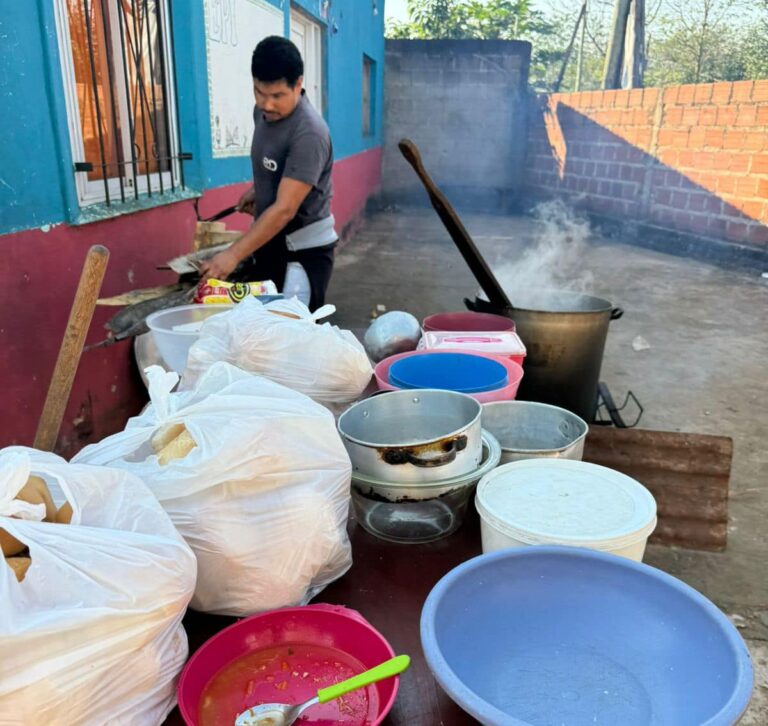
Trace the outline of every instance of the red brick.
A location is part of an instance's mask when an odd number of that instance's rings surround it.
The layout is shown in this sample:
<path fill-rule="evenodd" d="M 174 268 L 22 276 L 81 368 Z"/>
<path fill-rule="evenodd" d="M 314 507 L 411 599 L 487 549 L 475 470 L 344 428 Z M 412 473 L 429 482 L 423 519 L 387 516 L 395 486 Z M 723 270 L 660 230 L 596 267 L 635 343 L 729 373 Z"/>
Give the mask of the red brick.
<path fill-rule="evenodd" d="M 757 110 L 756 106 L 743 104 L 738 107 L 738 112 L 735 125 L 740 126 L 755 126 L 757 119 Z"/>
<path fill-rule="evenodd" d="M 692 166 L 698 170 L 704 171 L 714 168 L 715 154 L 708 152 L 702 152 L 698 151 L 693 153 L 693 159 Z"/>
<path fill-rule="evenodd" d="M 660 88 L 643 88 L 642 107 L 650 109 L 655 107 L 658 101 L 660 94 Z"/>
<path fill-rule="evenodd" d="M 682 123 L 687 126 L 695 126 L 699 123 L 700 113 L 700 109 L 694 106 L 690 106 L 683 109 Z"/>
<path fill-rule="evenodd" d="M 758 181 L 757 197 L 765 199 L 768 199 L 768 179 L 762 179 Z"/>
<path fill-rule="evenodd" d="M 700 112 L 699 123 L 703 126 L 710 126 L 716 124 L 718 106 L 713 105 L 702 106 Z"/>
<path fill-rule="evenodd" d="M 751 161 L 750 172 L 754 174 L 768 174 L 768 154 L 760 154 L 751 157 Z"/>
<path fill-rule="evenodd" d="M 755 82 L 752 93 L 752 101 L 764 101 L 768 100 L 768 80 L 759 80 Z"/>
<path fill-rule="evenodd" d="M 697 232 L 702 233 L 706 233 L 709 231 L 708 216 L 701 214 L 694 214 L 691 218 L 690 224 L 690 228 Z"/>
<path fill-rule="evenodd" d="M 760 201 L 745 201 L 735 205 L 746 215 L 755 220 L 760 220 L 763 210 L 764 202 Z"/>
<path fill-rule="evenodd" d="M 723 146 L 726 149 L 741 149 L 745 148 L 745 139 L 747 135 L 746 133 L 739 131 L 728 130 L 725 132 Z"/>
<path fill-rule="evenodd" d="M 688 229 L 691 222 L 691 217 L 690 213 L 679 211 L 673 212 L 673 223 L 676 228 L 681 229 Z"/>
<path fill-rule="evenodd" d="M 633 89 L 629 91 L 628 106 L 635 108 L 642 106 L 643 93 L 643 89 Z"/>
<path fill-rule="evenodd" d="M 677 166 L 684 168 L 692 168 L 696 165 L 694 163 L 695 157 L 695 152 L 688 150 L 683 150 L 679 152 Z"/>
<path fill-rule="evenodd" d="M 713 84 L 709 83 L 707 84 L 698 84 L 695 89 L 694 99 L 696 103 L 706 103 L 710 101 L 713 91 Z"/>
<path fill-rule="evenodd" d="M 705 147 L 706 135 L 706 129 L 700 126 L 696 126 L 690 130 L 687 142 L 687 147 L 694 149 L 699 149 Z"/>
<path fill-rule="evenodd" d="M 722 129 L 706 129 L 705 131 L 704 146 L 712 148 L 721 149 L 723 144 L 724 132 Z"/>
<path fill-rule="evenodd" d="M 660 129 L 658 134 L 657 141 L 659 147 L 669 147 L 674 145 L 675 136 L 676 132 L 671 129 L 667 128 Z"/>
<path fill-rule="evenodd" d="M 758 180 L 754 178 L 744 177 L 737 177 L 734 190 L 736 195 L 743 198 L 746 197 L 752 197 L 757 194 L 758 186 Z"/>
<path fill-rule="evenodd" d="M 630 91 L 628 90 L 622 90 L 617 92 L 615 99 L 614 106 L 617 108 L 624 109 L 628 107 L 629 103 Z"/>
<path fill-rule="evenodd" d="M 764 132 L 744 132 L 743 149 L 757 151 L 765 149 L 768 149 L 768 135 Z"/>
<path fill-rule="evenodd" d="M 754 81 L 748 80 L 746 81 L 738 81 L 733 83 L 733 90 L 731 98 L 732 101 L 750 101 L 754 84 Z"/>
<path fill-rule="evenodd" d="M 720 171 L 727 171 L 730 169 L 731 161 L 733 154 L 729 152 L 722 151 L 719 153 L 714 153 L 714 158 L 713 169 Z"/>
<path fill-rule="evenodd" d="M 713 194 L 709 194 L 706 196 L 705 211 L 706 211 L 712 214 L 717 215 L 721 214 L 722 212 L 723 203 L 721 199 Z"/>
<path fill-rule="evenodd" d="M 638 130 L 637 139 L 637 145 L 645 150 L 649 149 L 652 139 L 652 130 L 649 128 L 642 128 Z"/>
<path fill-rule="evenodd" d="M 694 102 L 695 96 L 696 86 L 692 84 L 680 86 L 679 89 L 677 99 L 677 103 L 686 105 Z"/>
<path fill-rule="evenodd" d="M 747 239 L 750 243 L 757 244 L 768 244 L 768 226 L 760 224 L 758 225 L 751 225 L 748 231 Z"/>
<path fill-rule="evenodd" d="M 710 235 L 720 237 L 725 236 L 726 226 L 726 220 L 718 217 L 710 216 L 708 219 L 708 228 L 707 230 Z"/>
<path fill-rule="evenodd" d="M 676 165 L 678 157 L 679 152 L 674 149 L 663 149 L 658 155 L 658 159 L 664 164 L 670 166 Z"/>
<path fill-rule="evenodd" d="M 646 124 L 650 123 L 647 112 L 641 108 L 636 108 L 633 112 L 632 123 L 638 126 L 646 125 Z"/>
<path fill-rule="evenodd" d="M 718 109 L 716 125 L 728 127 L 734 125 L 737 115 L 737 109 L 732 106 L 723 106 Z"/>
<path fill-rule="evenodd" d="M 718 176 L 715 174 L 701 174 L 699 177 L 699 184 L 707 190 L 713 192 L 716 190 Z"/>
<path fill-rule="evenodd" d="M 719 194 L 730 194 L 734 193 L 735 189 L 736 181 L 736 177 L 726 176 L 728 177 L 722 177 L 718 179 L 717 186 L 717 190 Z"/>
<path fill-rule="evenodd" d="M 663 119 L 664 125 L 668 127 L 672 127 L 680 125 L 682 121 L 684 109 L 682 107 L 673 106 L 669 107 L 665 107 Z"/>
<path fill-rule="evenodd" d="M 671 196 L 672 192 L 668 189 L 660 188 L 655 190 L 653 194 L 654 200 L 657 204 L 668 206 L 671 204 Z"/>
<path fill-rule="evenodd" d="M 757 125 L 762 126 L 768 126 L 768 105 L 758 105 L 756 113 L 756 121 Z"/>
<path fill-rule="evenodd" d="M 734 153 L 729 155 L 729 163 L 728 170 L 733 172 L 742 173 L 748 171 L 751 158 L 749 154 L 740 154 Z"/>
<path fill-rule="evenodd" d="M 726 235 L 730 240 L 742 241 L 746 239 L 748 234 L 748 225 L 743 222 L 738 222 L 728 221 L 726 228 Z"/>
<path fill-rule="evenodd" d="M 689 195 L 687 192 L 679 191 L 673 191 L 671 196 L 670 205 L 672 207 L 679 210 L 686 209 L 689 197 Z"/>
<path fill-rule="evenodd" d="M 732 83 L 728 82 L 721 82 L 713 84 L 712 102 L 718 104 L 727 104 L 730 100 L 732 92 Z"/>
<path fill-rule="evenodd" d="M 702 212 L 706 211 L 706 207 L 708 195 L 704 194 L 693 194 L 689 196 L 688 207 L 691 211 Z"/>
<path fill-rule="evenodd" d="M 668 87 L 663 89 L 663 101 L 664 105 L 671 104 L 676 104 L 677 102 L 680 86 L 674 86 L 672 87 Z"/>

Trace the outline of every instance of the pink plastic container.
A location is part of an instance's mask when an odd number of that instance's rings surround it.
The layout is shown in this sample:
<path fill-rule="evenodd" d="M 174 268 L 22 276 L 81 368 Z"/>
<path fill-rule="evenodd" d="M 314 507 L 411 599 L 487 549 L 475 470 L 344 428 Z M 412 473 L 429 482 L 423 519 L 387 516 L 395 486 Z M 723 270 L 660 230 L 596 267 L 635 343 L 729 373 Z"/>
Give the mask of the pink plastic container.
<path fill-rule="evenodd" d="M 516 328 L 514 321 L 506 317 L 488 313 L 482 313 L 466 311 L 433 314 L 425 318 L 423 322 L 423 331 L 468 332 L 501 332 L 506 331 L 515 332 Z"/>
<path fill-rule="evenodd" d="M 492 359 L 504 365 L 508 374 L 508 384 L 500 389 L 473 394 L 469 394 L 479 402 L 484 403 L 499 401 L 514 400 L 521 381 L 523 377 L 523 370 L 520 365 L 505 357 L 480 353 L 472 354 Z M 389 384 L 389 370 L 393 363 L 406 357 L 419 355 L 452 353 L 456 351 L 428 351 L 423 350 L 407 352 L 395 355 L 381 361 L 374 367 L 374 373 L 379 389 L 389 391 L 402 390 Z"/>
<path fill-rule="evenodd" d="M 243 708 L 266 702 L 300 703 L 313 697 L 318 689 L 343 680 L 350 675 L 339 671 L 340 664 L 362 672 L 395 656 L 389 642 L 356 611 L 338 606 L 320 604 L 271 611 L 249 617 L 226 628 L 205 643 L 191 658 L 182 672 L 178 686 L 178 701 L 181 714 L 187 726 L 198 726 L 201 697 L 207 685 L 222 669 L 245 656 L 281 647 L 297 646 L 294 657 L 286 656 L 285 666 L 278 662 L 277 679 L 266 683 L 270 676 L 265 674 L 260 682 L 257 676 L 252 679 L 258 683 L 250 700 Z M 361 718 L 354 726 L 378 726 L 393 706 L 400 680 L 396 677 L 379 682 L 359 691 L 369 715 Z M 337 722 L 322 715 L 327 703 L 309 710 L 301 722 L 314 726 L 328 726 Z M 310 657 L 301 656 L 314 644 L 321 655 Z"/>

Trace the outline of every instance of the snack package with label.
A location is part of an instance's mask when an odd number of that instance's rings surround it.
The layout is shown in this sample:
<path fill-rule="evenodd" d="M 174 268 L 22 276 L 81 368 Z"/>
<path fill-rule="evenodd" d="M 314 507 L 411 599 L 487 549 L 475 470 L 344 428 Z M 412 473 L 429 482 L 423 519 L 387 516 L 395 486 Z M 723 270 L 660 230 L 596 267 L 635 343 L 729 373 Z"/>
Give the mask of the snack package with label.
<path fill-rule="evenodd" d="M 201 280 L 197 288 L 194 302 L 200 304 L 225 304 L 238 303 L 249 297 L 278 296 L 278 289 L 272 280 L 245 283 L 224 281 L 212 279 Z"/>
<path fill-rule="evenodd" d="M 330 412 L 307 396 L 223 362 L 211 365 L 192 390 L 172 392 L 179 377 L 156 366 L 146 369 L 151 402 L 140 415 L 130 420 L 124 431 L 85 448 L 74 459 L 78 462 L 119 467 L 139 476 L 151 489 L 198 558 L 198 583 L 191 606 L 199 611 L 242 616 L 269 609 L 305 604 L 328 584 L 342 575 L 351 566 L 351 550 L 346 530 L 350 496 L 351 464 Z"/>
<path fill-rule="evenodd" d="M 193 387 L 201 375 L 216 362 L 225 361 L 245 370 L 265 377 L 300 392 L 325 405 L 347 404 L 359 398 L 371 381 L 373 371 L 366 351 L 352 332 L 318 321 L 336 311 L 334 306 L 326 305 L 313 313 L 296 298 L 263 304 L 255 298 L 249 298 L 225 315 L 214 316 L 206 320 L 196 341 L 190 349 L 181 385 L 182 390 Z"/>
<path fill-rule="evenodd" d="M 11 719 L 2 723 L 102 726 L 106 724 L 161 724 L 176 703 L 176 681 L 189 652 L 181 620 L 195 588 L 196 559 L 150 490 L 134 475 L 116 469 L 70 464 L 55 455 L 21 447 L 0 450 L 0 538 L 5 557 L 0 560 L 0 636 L 4 651 L 0 663 L 0 712 Z"/>

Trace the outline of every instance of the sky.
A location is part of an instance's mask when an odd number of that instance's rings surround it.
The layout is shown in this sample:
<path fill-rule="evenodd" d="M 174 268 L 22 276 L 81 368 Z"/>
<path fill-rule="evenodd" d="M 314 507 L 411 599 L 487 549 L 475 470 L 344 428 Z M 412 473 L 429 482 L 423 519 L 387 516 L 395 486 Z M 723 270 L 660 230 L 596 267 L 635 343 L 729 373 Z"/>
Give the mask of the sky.
<path fill-rule="evenodd" d="M 402 21 L 407 20 L 406 4 L 406 0 L 385 0 L 385 17 L 390 18 L 391 17 Z"/>

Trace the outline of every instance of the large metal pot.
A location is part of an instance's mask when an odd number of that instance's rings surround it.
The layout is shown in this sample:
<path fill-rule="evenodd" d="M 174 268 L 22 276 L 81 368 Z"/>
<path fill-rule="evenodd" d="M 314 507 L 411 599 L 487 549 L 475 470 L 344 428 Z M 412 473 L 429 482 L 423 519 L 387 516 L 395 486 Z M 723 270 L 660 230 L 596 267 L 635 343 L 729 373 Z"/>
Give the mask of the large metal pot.
<path fill-rule="evenodd" d="M 339 418 L 338 427 L 356 473 L 390 482 L 426 482 L 467 474 L 478 468 L 482 458 L 481 405 L 471 397 L 456 392 L 437 390 L 410 390 L 386 393 L 366 399 L 352 406 Z"/>
<path fill-rule="evenodd" d="M 507 401 L 484 404 L 482 418 L 484 430 L 489 431 L 499 442 L 501 449 L 501 464 L 532 458 L 560 458 L 576 460 L 582 460 L 585 439 L 588 432 L 588 425 L 579 417 L 566 409 L 546 404 L 524 401 Z"/>
<path fill-rule="evenodd" d="M 518 333 L 526 347 L 525 374 L 518 393 L 517 399 L 547 403 L 568 409 L 588 422 L 593 421 L 596 412 L 599 375 L 610 321 L 622 317 L 623 311 L 602 298 L 581 294 L 561 291 L 532 293 L 509 291 L 514 308 L 506 313 L 515 321 Z M 488 303 L 479 299 L 471 306 L 479 310 L 497 310 Z"/>

